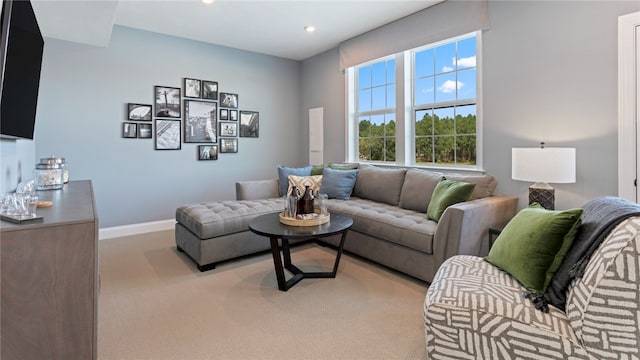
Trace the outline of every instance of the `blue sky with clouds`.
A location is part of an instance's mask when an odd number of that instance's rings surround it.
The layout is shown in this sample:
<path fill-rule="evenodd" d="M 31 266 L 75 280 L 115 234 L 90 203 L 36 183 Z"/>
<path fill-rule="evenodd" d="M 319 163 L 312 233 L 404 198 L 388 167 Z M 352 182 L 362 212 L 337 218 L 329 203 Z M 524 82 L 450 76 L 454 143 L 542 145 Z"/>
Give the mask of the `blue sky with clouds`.
<path fill-rule="evenodd" d="M 415 98 L 414 105 L 418 106 L 464 99 L 474 99 L 476 95 L 476 38 L 472 37 L 417 52 L 415 58 L 415 86 L 414 90 Z M 386 61 L 376 63 L 370 66 L 358 68 L 358 112 L 372 111 L 395 107 L 395 61 L 391 59 Z M 373 124 L 381 124 L 393 119 L 394 114 L 367 117 Z M 456 107 L 456 114 L 461 115 L 476 114 L 476 105 Z M 454 117 L 454 108 L 434 110 L 439 117 Z"/>

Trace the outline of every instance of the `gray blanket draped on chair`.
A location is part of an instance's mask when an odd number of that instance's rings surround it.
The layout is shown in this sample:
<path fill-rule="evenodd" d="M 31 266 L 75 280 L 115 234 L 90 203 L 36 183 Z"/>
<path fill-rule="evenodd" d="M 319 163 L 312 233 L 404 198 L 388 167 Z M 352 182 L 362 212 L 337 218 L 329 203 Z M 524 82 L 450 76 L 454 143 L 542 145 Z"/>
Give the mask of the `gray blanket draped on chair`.
<path fill-rule="evenodd" d="M 584 210 L 582 218 L 582 224 L 578 230 L 574 241 L 559 268 L 552 278 L 544 296 L 547 302 L 563 310 L 565 309 L 566 297 L 566 291 L 572 280 L 581 277 L 586 266 L 591 256 L 610 232 L 625 219 L 632 216 L 640 215 L 640 205 L 620 198 L 609 196 L 604 196 L 590 200 L 582 206 Z"/>

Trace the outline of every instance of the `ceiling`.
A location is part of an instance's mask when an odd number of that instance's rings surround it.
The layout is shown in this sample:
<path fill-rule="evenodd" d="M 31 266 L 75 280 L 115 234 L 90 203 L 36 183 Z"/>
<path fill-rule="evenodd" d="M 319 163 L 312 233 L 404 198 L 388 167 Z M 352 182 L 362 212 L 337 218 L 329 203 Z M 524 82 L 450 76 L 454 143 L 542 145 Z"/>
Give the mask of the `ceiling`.
<path fill-rule="evenodd" d="M 205 4 L 199 0 L 122 0 L 118 1 L 40 0 L 31 0 L 43 35 L 47 37 L 104 47 L 108 46 L 113 25 L 119 25 L 206 42 L 295 60 L 302 60 L 337 46 L 340 42 L 426 8 L 444 0 L 295 0 L 291 1 L 277 0 L 217 0 L 210 4 Z M 316 26 L 316 31 L 310 34 L 304 31 L 306 25 Z"/>

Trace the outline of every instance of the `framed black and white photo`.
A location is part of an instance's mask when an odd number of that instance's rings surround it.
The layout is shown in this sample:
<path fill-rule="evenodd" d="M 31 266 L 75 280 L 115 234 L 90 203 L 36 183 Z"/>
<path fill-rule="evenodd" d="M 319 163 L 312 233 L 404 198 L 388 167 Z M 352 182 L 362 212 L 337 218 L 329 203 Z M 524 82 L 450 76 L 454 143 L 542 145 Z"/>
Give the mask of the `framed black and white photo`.
<path fill-rule="evenodd" d="M 225 109 L 220 109 L 220 120 L 228 120 L 229 116 L 229 110 Z"/>
<path fill-rule="evenodd" d="M 125 122 L 122 125 L 122 137 L 125 138 L 137 138 L 137 123 Z"/>
<path fill-rule="evenodd" d="M 190 100 L 185 100 L 184 103 L 185 110 L 184 131 L 184 143 L 217 143 L 216 112 L 217 114 L 217 103 L 213 102 Z"/>
<path fill-rule="evenodd" d="M 240 123 L 240 128 L 239 133 L 240 137 L 259 137 L 259 113 L 254 111 L 239 111 Z"/>
<path fill-rule="evenodd" d="M 138 138 L 148 138 L 148 139 L 152 138 L 152 124 L 148 123 L 140 123 L 142 124 L 138 124 Z"/>
<path fill-rule="evenodd" d="M 238 151 L 238 139 L 236 138 L 221 138 L 220 141 L 220 153 L 237 153 Z"/>
<path fill-rule="evenodd" d="M 238 94 L 220 92 L 219 97 L 220 107 L 231 108 L 238 108 Z"/>
<path fill-rule="evenodd" d="M 218 146 L 216 145 L 199 145 L 198 148 L 198 160 L 217 160 L 218 158 Z"/>
<path fill-rule="evenodd" d="M 155 150 L 181 150 L 181 121 L 179 120 L 155 119 Z"/>
<path fill-rule="evenodd" d="M 173 118 L 181 118 L 180 93 L 180 88 L 158 86 L 154 86 L 155 94 L 155 102 L 154 104 L 156 117 Z"/>
<path fill-rule="evenodd" d="M 184 78 L 184 97 L 195 98 L 200 98 L 201 96 L 201 81 L 197 79 L 188 78 Z"/>
<path fill-rule="evenodd" d="M 229 120 L 233 121 L 237 121 L 238 117 L 238 111 L 236 110 L 229 110 Z"/>
<path fill-rule="evenodd" d="M 204 80 L 202 82 L 202 97 L 203 99 L 212 100 L 218 100 L 218 83 L 214 81 L 210 81 Z"/>
<path fill-rule="evenodd" d="M 144 104 L 128 103 L 127 109 L 128 113 L 128 120 L 139 121 L 152 121 L 152 106 L 149 104 Z"/>
<path fill-rule="evenodd" d="M 220 121 L 219 124 L 219 133 L 221 137 L 237 137 L 237 122 Z"/>

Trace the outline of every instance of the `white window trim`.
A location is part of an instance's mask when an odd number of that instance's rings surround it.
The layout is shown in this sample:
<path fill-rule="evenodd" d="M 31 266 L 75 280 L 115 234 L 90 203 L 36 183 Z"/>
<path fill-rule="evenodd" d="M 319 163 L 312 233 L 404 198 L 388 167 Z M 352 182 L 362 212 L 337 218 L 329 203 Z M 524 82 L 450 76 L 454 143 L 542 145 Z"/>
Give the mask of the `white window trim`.
<path fill-rule="evenodd" d="M 396 162 L 381 162 L 377 161 L 365 162 L 359 160 L 358 151 L 358 136 L 358 122 L 356 116 L 355 96 L 349 96 L 355 94 L 356 84 L 355 67 L 346 68 L 345 87 L 346 100 L 345 129 L 345 158 L 347 162 L 357 162 L 383 164 L 390 167 L 395 166 L 420 168 L 447 171 L 480 172 L 484 173 L 483 160 L 483 128 L 482 64 L 483 60 L 482 51 L 482 30 L 444 40 L 424 47 L 406 51 L 395 55 L 396 75 Z M 476 40 L 476 166 L 449 166 L 433 164 L 427 165 L 414 163 L 415 144 L 413 140 L 415 131 L 413 121 L 407 121 L 413 118 L 413 81 L 415 68 L 413 64 L 412 51 L 418 51 L 454 41 L 467 37 L 471 34 L 475 34 Z M 390 58 L 385 57 L 358 65 L 363 66 Z M 406 67 L 411 68 L 410 72 L 404 72 Z M 400 104 L 397 99 L 403 99 Z"/>

